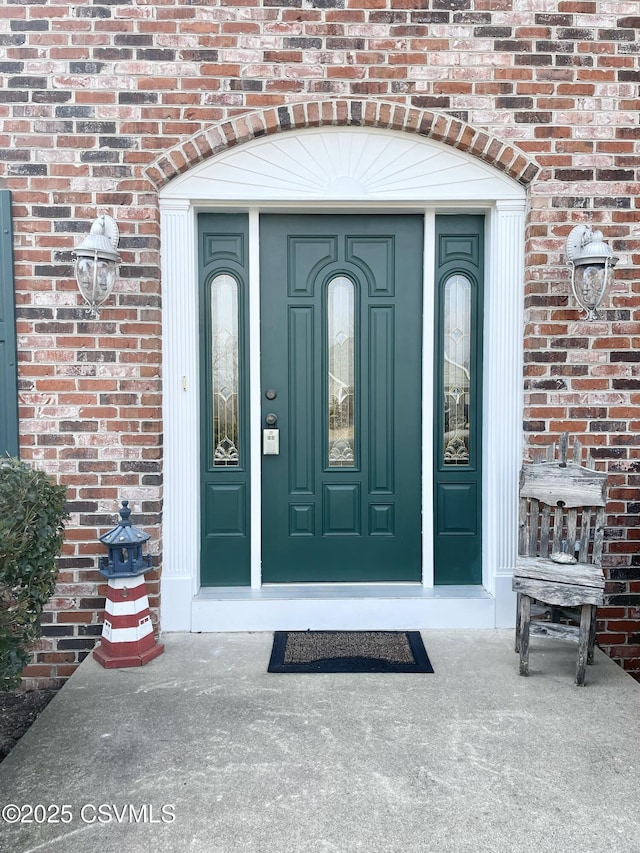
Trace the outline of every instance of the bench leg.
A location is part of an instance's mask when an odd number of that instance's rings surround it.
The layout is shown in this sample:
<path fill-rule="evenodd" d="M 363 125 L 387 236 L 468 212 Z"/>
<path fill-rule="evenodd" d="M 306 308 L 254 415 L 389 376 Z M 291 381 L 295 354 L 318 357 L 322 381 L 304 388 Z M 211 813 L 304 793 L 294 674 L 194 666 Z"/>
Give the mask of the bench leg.
<path fill-rule="evenodd" d="M 575 682 L 577 686 L 584 686 L 585 680 L 585 674 L 588 655 L 592 621 L 592 612 L 593 606 L 589 604 L 583 604 L 581 610 L 581 616 L 579 634 L 579 642 L 576 678 Z"/>
<path fill-rule="evenodd" d="M 521 676 L 529 676 L 529 645 L 530 625 L 531 599 L 528 595 L 520 594 L 520 620 L 519 643 L 519 653 L 520 657 L 519 670 Z"/>
<path fill-rule="evenodd" d="M 516 615 L 515 632 L 515 652 L 519 654 L 520 648 L 520 641 L 521 619 L 521 594 L 517 593 Z"/>
<path fill-rule="evenodd" d="M 594 662 L 594 651 L 596 642 L 597 620 L 597 606 L 592 604 L 591 626 L 587 658 L 587 664 L 591 666 Z"/>

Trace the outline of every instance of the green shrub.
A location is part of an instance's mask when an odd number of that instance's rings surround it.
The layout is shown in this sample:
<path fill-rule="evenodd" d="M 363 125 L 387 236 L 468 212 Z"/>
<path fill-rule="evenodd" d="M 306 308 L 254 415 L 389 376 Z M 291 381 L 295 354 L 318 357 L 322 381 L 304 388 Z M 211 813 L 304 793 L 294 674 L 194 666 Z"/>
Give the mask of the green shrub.
<path fill-rule="evenodd" d="M 29 648 L 40 633 L 40 618 L 44 606 L 53 593 L 57 574 L 56 559 L 62 549 L 64 522 L 68 516 L 65 506 L 66 487 L 53 484 L 43 472 L 35 470 L 17 459 L 7 457 L 0 460 L 0 690 L 11 689 L 19 684 L 21 672 L 29 660 Z"/>

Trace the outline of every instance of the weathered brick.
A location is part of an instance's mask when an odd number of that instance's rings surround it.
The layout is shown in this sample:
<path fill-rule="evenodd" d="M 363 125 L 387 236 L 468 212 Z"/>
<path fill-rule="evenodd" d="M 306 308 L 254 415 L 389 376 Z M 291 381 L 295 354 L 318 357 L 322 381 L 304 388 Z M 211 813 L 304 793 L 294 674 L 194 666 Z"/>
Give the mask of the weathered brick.
<path fill-rule="evenodd" d="M 33 20 L 10 20 L 10 28 L 12 32 L 23 32 L 48 31 L 50 28 L 50 21 L 43 19 L 37 19 Z"/>
<path fill-rule="evenodd" d="M 73 61 L 69 63 L 69 69 L 71 74 L 100 74 L 106 64 L 102 62 L 86 61 Z"/>

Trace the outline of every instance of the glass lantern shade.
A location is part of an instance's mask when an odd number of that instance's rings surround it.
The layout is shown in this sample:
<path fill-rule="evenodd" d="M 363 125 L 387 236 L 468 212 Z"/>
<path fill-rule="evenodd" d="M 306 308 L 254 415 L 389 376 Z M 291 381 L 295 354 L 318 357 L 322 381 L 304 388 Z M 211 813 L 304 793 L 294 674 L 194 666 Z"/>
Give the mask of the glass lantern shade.
<path fill-rule="evenodd" d="M 593 230 L 587 225 L 578 225 L 572 229 L 567 240 L 566 249 L 568 261 L 572 269 L 571 283 L 574 296 L 579 305 L 587 314 L 589 320 L 596 318 L 596 312 L 603 300 L 610 284 L 613 269 L 618 261 L 604 240 L 602 232 Z"/>
<path fill-rule="evenodd" d="M 114 287 L 117 273 L 117 263 L 120 259 L 116 250 L 119 240 L 119 232 L 115 222 L 110 216 L 102 215 L 93 223 L 90 233 L 75 250 L 77 262 L 76 275 L 78 286 L 83 297 L 90 307 L 90 314 L 94 317 L 99 306 L 103 304 L 110 295 Z"/>
<path fill-rule="evenodd" d="M 610 282 L 612 267 L 606 260 L 604 263 L 591 263 L 575 266 L 573 270 L 572 285 L 574 296 L 580 307 L 586 311 L 589 319 L 594 319 L 597 311 L 605 296 Z"/>
<path fill-rule="evenodd" d="M 92 257 L 78 257 L 76 271 L 77 282 L 82 296 L 94 311 L 108 299 L 114 287 L 116 278 L 116 262 L 112 260 L 105 260 L 98 258 L 97 253 Z"/>

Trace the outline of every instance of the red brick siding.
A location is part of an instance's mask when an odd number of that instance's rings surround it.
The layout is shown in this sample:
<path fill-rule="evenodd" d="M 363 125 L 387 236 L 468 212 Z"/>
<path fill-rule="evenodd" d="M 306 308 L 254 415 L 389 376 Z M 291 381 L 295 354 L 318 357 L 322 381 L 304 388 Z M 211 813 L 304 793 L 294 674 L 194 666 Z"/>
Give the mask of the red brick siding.
<path fill-rule="evenodd" d="M 581 436 L 611 478 L 606 554 L 609 602 L 601 612 L 601 641 L 625 669 L 640 674 L 640 565 L 638 524 L 640 463 L 640 317 L 638 172 L 640 137 L 638 125 L 640 17 L 637 2 L 494 0 L 270 0 L 227 3 L 35 3 L 27 1 L 0 6 L 0 185 L 12 189 L 14 206 L 23 455 L 68 485 L 72 512 L 57 595 L 46 614 L 45 633 L 27 675 L 56 683 L 67 677 L 100 633 L 103 586 L 96 570 L 98 535 L 115 522 L 118 497 L 129 497 L 136 521 L 151 534 L 156 570 L 150 580 L 151 604 L 156 606 L 161 549 L 162 453 L 160 345 L 158 186 L 223 145 L 232 145 L 255 135 L 322 123 L 356 123 L 405 128 L 456 144 L 512 173 L 529 188 L 530 209 L 526 242 L 525 433 L 529 445 L 545 443 L 564 429 Z M 584 321 L 570 299 L 563 244 L 572 225 L 595 222 L 621 259 L 611 300 L 596 322 Z M 86 318 L 74 280 L 71 251 L 98 211 L 112 214 L 120 225 L 122 264 L 117 292 L 95 322 Z"/>

